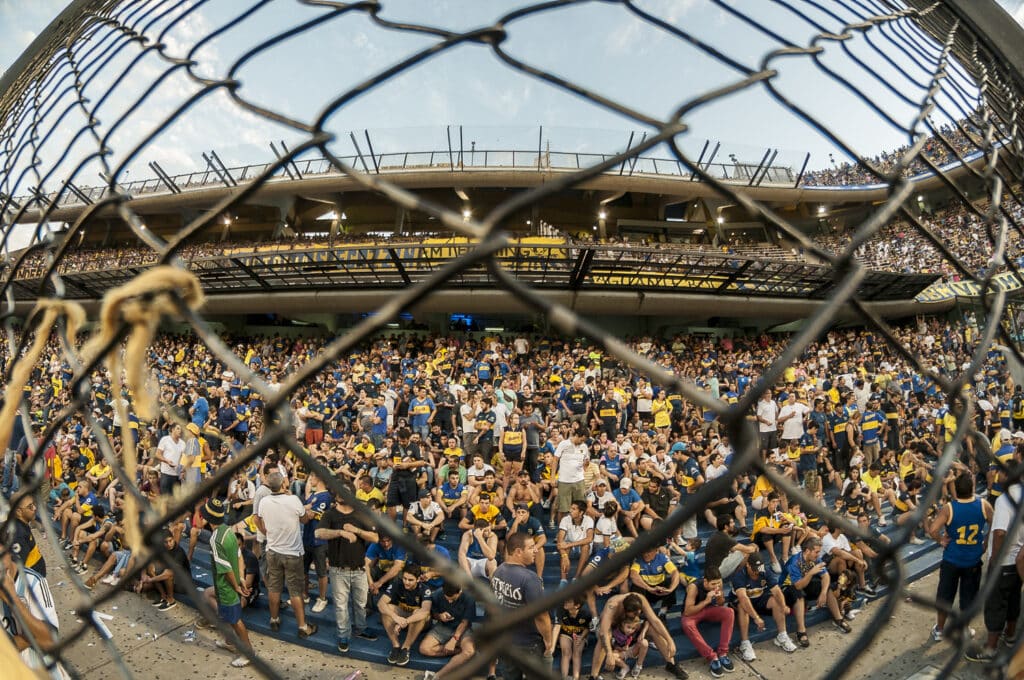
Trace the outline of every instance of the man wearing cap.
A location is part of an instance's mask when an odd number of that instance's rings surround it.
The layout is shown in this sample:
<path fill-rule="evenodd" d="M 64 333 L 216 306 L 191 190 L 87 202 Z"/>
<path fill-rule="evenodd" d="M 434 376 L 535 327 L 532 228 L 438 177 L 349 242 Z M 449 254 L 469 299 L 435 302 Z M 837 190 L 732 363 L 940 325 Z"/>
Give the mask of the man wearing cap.
<path fill-rule="evenodd" d="M 603 478 L 599 478 L 594 482 L 592 491 L 588 492 L 586 499 L 588 504 L 587 515 L 596 521 L 602 516 L 602 511 L 609 502 L 615 502 L 615 498 L 609 489 L 608 482 Z"/>
<path fill-rule="evenodd" d="M 419 489 L 417 502 L 410 504 L 404 519 L 407 530 L 418 536 L 429 536 L 431 540 L 435 540 L 445 518 L 445 513 L 441 506 L 431 498 L 431 492 L 427 489 Z"/>
<path fill-rule="evenodd" d="M 619 483 L 619 488 L 612 493 L 619 506 L 619 529 L 625 535 L 635 538 L 639 534 L 637 529 L 644 507 L 641 497 L 633 487 L 633 481 L 628 477 L 623 477 Z"/>
<path fill-rule="evenodd" d="M 249 590 L 242 579 L 242 574 L 239 564 L 241 553 L 236 537 L 231 527 L 224 525 L 225 506 L 220 498 L 211 498 L 203 507 L 201 511 L 202 516 L 213 532 L 210 540 L 211 556 L 214 568 L 213 587 L 204 592 L 204 598 L 214 600 L 219 618 L 230 626 L 243 644 L 243 649 L 251 653 L 252 647 L 247 629 L 241 617 L 242 609 L 241 598 L 250 596 Z M 249 665 L 250 661 L 245 655 L 239 655 L 231 663 L 232 667 L 241 668 Z M 218 648 L 235 651 L 234 643 L 230 639 L 215 641 Z M 213 592 L 212 599 L 205 594 Z"/>
<path fill-rule="evenodd" d="M 764 615 L 771 615 L 779 632 L 774 640 L 774 644 L 788 653 L 796 652 L 797 647 L 786 631 L 786 615 L 788 611 L 783 593 L 778 584 L 778 577 L 772 572 L 766 569 L 761 556 L 755 552 L 747 557 L 746 563 L 734 573 L 731 580 L 733 590 L 737 598 L 737 614 L 740 636 L 739 652 L 744 661 L 751 662 L 757 658 L 749 638 L 749 625 L 752 618 L 759 632 L 765 629 Z"/>
<path fill-rule="evenodd" d="M 259 529 L 266 537 L 267 571 L 267 582 L 271 630 L 278 631 L 280 627 L 279 615 L 281 594 L 287 585 L 291 605 L 297 621 L 299 637 L 304 638 L 316 633 L 317 625 L 306 623 L 302 594 L 304 589 L 303 557 L 304 553 L 301 526 L 313 518 L 313 513 L 304 506 L 298 498 L 289 494 L 280 472 L 271 472 L 265 480 L 272 494 L 262 499 L 256 513 L 256 521 Z"/>

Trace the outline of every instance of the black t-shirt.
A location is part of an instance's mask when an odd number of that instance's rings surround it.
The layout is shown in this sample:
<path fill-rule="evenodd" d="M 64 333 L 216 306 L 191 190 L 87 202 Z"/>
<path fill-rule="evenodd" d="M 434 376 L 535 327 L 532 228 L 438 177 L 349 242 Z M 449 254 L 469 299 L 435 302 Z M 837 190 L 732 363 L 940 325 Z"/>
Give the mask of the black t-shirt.
<path fill-rule="evenodd" d="M 173 549 L 160 558 L 156 565 L 158 575 L 164 570 L 160 567 L 169 568 L 168 565 L 175 564 L 181 567 L 185 574 L 191 574 L 189 561 L 186 552 L 180 545 L 176 545 Z M 175 575 L 175 587 L 174 589 L 176 593 L 185 593 L 185 589 L 177 572 L 172 571 Z"/>
<path fill-rule="evenodd" d="M 423 460 L 419 447 L 414 442 L 407 445 L 395 444 L 392 449 L 392 457 L 393 463 L 410 462 Z M 416 475 L 420 472 L 419 468 L 411 469 L 398 469 L 396 468 L 393 475 L 396 480 L 415 480 Z"/>
<path fill-rule="evenodd" d="M 327 545 L 327 555 L 329 567 L 354 570 L 363 569 L 365 555 L 368 545 L 366 541 L 357 537 L 356 542 L 350 542 L 344 538 L 329 539 Z M 365 531 L 375 531 L 375 528 L 353 512 L 346 514 L 341 513 L 333 504 L 322 516 L 319 526 L 323 528 L 334 530 L 341 530 L 347 522 Z"/>
<path fill-rule="evenodd" d="M 589 624 L 592 617 L 586 606 L 581 607 L 574 617 L 563 605 L 558 611 L 556 621 L 561 626 L 560 635 L 585 635 L 589 633 Z"/>
<path fill-rule="evenodd" d="M 261 588 L 261 579 L 258 559 L 252 551 L 243 547 L 242 550 L 242 558 L 246 577 L 253 574 L 255 578 L 249 597 L 247 599 L 250 605 L 258 599 Z"/>
<path fill-rule="evenodd" d="M 544 596 L 543 582 L 535 572 L 520 565 L 506 562 L 500 565 L 491 577 L 491 586 L 500 605 L 506 609 L 519 609 Z M 543 644 L 543 640 L 531 618 L 518 625 L 514 630 L 512 641 L 514 645 L 523 647 Z"/>
<path fill-rule="evenodd" d="M 417 583 L 416 587 L 411 590 L 407 590 L 404 585 L 401 574 L 390 583 L 385 593 L 389 597 L 390 601 L 402 611 L 404 615 L 408 615 L 420 608 L 424 600 L 430 597 L 431 593 L 428 587 L 422 583 Z"/>
<path fill-rule="evenodd" d="M 445 596 L 442 589 L 438 589 L 431 594 L 431 617 L 433 621 L 454 627 L 462 621 L 467 620 L 472 624 L 476 615 L 476 604 L 472 597 L 462 591 L 454 602 L 450 602 Z M 439 620 L 440 615 L 446 612 L 452 615 L 452 621 L 443 621 Z"/>
<path fill-rule="evenodd" d="M 717 531 L 709 537 L 705 550 L 705 555 L 706 567 L 712 567 L 719 568 L 727 555 L 738 542 L 723 531 Z"/>
<path fill-rule="evenodd" d="M 653 510 L 659 517 L 664 518 L 668 516 L 671 500 L 671 496 L 667 489 L 659 486 L 657 493 L 652 493 L 651 489 L 646 489 L 642 495 L 643 502 Z"/>

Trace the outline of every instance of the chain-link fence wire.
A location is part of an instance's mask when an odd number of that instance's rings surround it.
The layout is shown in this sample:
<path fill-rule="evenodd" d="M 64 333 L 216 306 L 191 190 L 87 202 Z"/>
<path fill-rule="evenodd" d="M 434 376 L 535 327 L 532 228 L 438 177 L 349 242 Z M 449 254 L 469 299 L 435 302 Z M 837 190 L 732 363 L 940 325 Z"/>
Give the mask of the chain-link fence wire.
<path fill-rule="evenodd" d="M 527 5 L 482 28 L 464 32 L 389 21 L 378 2 L 349 3 L 308 0 L 299 4 L 323 9 L 323 14 L 257 43 L 217 78 L 199 69 L 203 46 L 232 30 L 269 3 L 252 2 L 178 54 L 167 45 L 170 32 L 209 3 L 156 0 L 85 0 L 76 2 L 12 70 L 0 99 L 0 212 L 6 245 L 20 222 L 35 210 L 39 219 L 31 247 L 7 261 L 4 282 L 9 358 L 1 434 L 10 434 L 16 405 L 29 442 L 29 462 L 18 471 L 22 486 L 11 503 L 43 489 L 44 450 L 67 419 L 81 413 L 125 491 L 130 544 L 138 558 L 126 579 L 137 575 L 164 550 L 158 536 L 167 522 L 184 514 L 271 448 L 287 451 L 409 553 L 467 591 L 485 607 L 487 618 L 475 635 L 478 654 L 452 677 L 468 678 L 509 647 L 515 625 L 580 594 L 667 537 L 746 472 L 763 473 L 787 495 L 878 551 L 888 593 L 825 676 L 841 677 L 884 627 L 899 600 L 907 595 L 924 607 L 937 607 L 934 599 L 907 594 L 899 551 L 942 494 L 942 482 L 969 437 L 984 451 L 985 438 L 974 429 L 974 400 L 964 392 L 994 341 L 1006 346 L 1011 364 L 1023 361 L 1002 322 L 1008 294 L 992 283 L 998 270 L 1019 271 L 1008 249 L 1011 233 L 1023 235 L 1013 207 L 1020 205 L 1019 74 L 945 2 L 861 0 L 763 2 L 756 12 L 745 3 L 710 2 L 723 15 L 778 45 L 753 68 L 635 2 L 606 3 L 703 53 L 737 74 L 733 80 L 682 103 L 663 120 L 511 55 L 504 43 L 524 23 L 571 5 L 598 4 L 565 0 Z M 645 533 L 596 571 L 523 609 L 501 611 L 488 587 L 424 548 L 395 523 L 363 505 L 295 439 L 288 403 L 297 391 L 460 272 L 484 263 L 498 286 L 546 317 L 551 327 L 570 337 L 583 336 L 652 382 L 679 391 L 689 403 L 715 412 L 737 451 L 728 472 L 684 499 L 665 523 Z M 682 376 L 670 373 L 596 325 L 544 297 L 508 273 L 494 256 L 510 242 L 502 227 L 513 213 L 582 183 L 658 145 L 665 145 L 688 172 L 833 267 L 836 281 L 829 297 L 736 405 L 711 399 Z M 222 340 L 201 313 L 202 293 L 177 252 L 221 214 L 244 202 L 294 159 L 316 150 L 360 186 L 387 196 L 398 207 L 425 211 L 454 232 L 479 240 L 477 246 L 421 283 L 407 287 L 272 390 Z M 541 186 L 520 192 L 477 221 L 430 202 L 380 176 L 350 167 L 330 151 L 326 122 L 358 97 L 461 45 L 478 45 L 510 68 L 651 129 L 645 141 L 599 164 L 551 178 Z M 747 415 L 758 399 L 811 344 L 833 325 L 840 310 L 853 307 L 866 327 L 885 337 L 890 351 L 938 383 L 956 420 L 956 435 L 945 446 L 913 517 L 883 542 L 820 503 L 763 462 Z M 137 455 L 122 407 L 121 455 L 89 409 L 89 376 L 100 367 L 109 370 L 115 396 L 125 380 L 140 418 L 153 417 L 162 407 L 147 396 L 146 351 L 162 318 L 180 316 L 202 344 L 265 399 L 265 426 L 259 439 L 193 489 L 152 505 L 136 485 Z M 725 96 L 759 88 L 849 155 L 858 169 L 888 187 L 887 197 L 854 231 L 852 240 L 839 253 L 827 250 L 747 192 L 746 187 L 712 177 L 676 143 L 692 114 Z M 192 105 L 215 93 L 225 93 L 237 111 L 292 129 L 305 139 L 166 241 L 146 228 L 118 180 Z M 969 366 L 953 377 L 941 375 L 900 341 L 897 333 L 857 296 L 865 271 L 855 251 L 895 219 L 921 234 L 966 279 L 981 285 L 979 335 Z M 352 13 L 363 15 L 379 27 L 429 39 L 431 44 L 336 96 L 309 122 L 249 99 L 236 76 L 244 64 L 293 37 Z M 106 298 L 98 329 L 84 345 L 79 335 L 82 310 L 69 301 L 58 268 L 79 233 L 113 208 L 141 242 L 159 254 L 160 264 Z M 909 144 L 893 164 L 883 165 L 861 155 L 838 135 L 836 122 L 820 119 L 785 96 L 775 82 L 787 63 L 799 58 L 867 104 L 883 122 L 905 133 Z M 971 246 L 988 251 L 993 265 L 981 274 L 909 205 L 916 188 L 906 169 L 923 162 L 983 229 Z M 67 647 L 94 629 L 123 676 L 132 674 L 94 612 L 118 593 L 86 590 L 50 530 L 47 538 L 79 594 L 80 626 L 65 625 L 56 643 L 32 642 L 51 661 L 65 660 Z M 22 389 L 33 365 L 51 349 L 72 367 L 69 402 L 34 430 Z M 114 158 L 111 137 L 132 113 L 147 110 L 152 92 L 171 74 L 183 74 L 197 88 L 171 111 L 149 111 L 157 120 L 134 147 Z M 133 78 L 133 66 L 145 57 L 157 57 L 163 67 L 142 94 L 118 112 L 96 113 L 111 93 L 90 90 L 96 77 L 133 49 L 137 52 L 111 82 Z M 44 225 L 83 169 L 99 165 L 107 182 L 107 194 L 84 208 L 58 246 L 47 236 Z M 37 310 L 23 325 L 14 323 L 14 285 L 25 259 L 44 252 L 47 265 Z M 967 643 L 966 623 L 979 613 L 996 580 L 986 577 L 979 597 L 967 611 L 952 613 L 949 628 L 957 647 L 942 672 L 952 671 Z M 858 35 L 861 46 L 924 94 L 914 101 L 848 45 Z M 767 26 L 770 13 L 815 28 L 809 42 L 797 45 Z M 883 90 L 918 111 L 910 124 L 899 122 L 873 95 Z M 976 151 L 982 158 L 954 171 L 938 166 L 924 150 L 930 143 L 962 163 Z M 961 189 L 964 176 L 986 187 L 988 208 L 978 208 Z M 541 658 L 512 656 L 531 677 L 555 677 Z M 170 566 L 207 619 L 217 620 L 186 574 Z M 258 652 L 244 652 L 264 677 L 281 676 Z M 835 69 L 825 56 L 843 53 L 859 76 Z M 64 167 L 74 148 L 89 149 L 77 163 Z M 87 122 L 68 133 L 67 119 L 81 114 Z M 1012 481 L 1022 477 L 1020 464 L 1005 470 Z M 937 114 L 952 122 L 953 130 L 932 123 Z M 217 624 L 227 638 L 240 643 L 228 626 Z M 55 198 L 42 187 L 59 183 Z"/>

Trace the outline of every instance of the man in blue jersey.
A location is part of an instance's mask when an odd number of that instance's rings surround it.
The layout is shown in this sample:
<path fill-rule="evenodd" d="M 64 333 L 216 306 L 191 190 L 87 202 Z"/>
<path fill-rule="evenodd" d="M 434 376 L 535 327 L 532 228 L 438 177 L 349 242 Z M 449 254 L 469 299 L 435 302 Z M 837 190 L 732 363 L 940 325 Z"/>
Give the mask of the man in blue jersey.
<path fill-rule="evenodd" d="M 936 514 L 928 528 L 929 535 L 944 546 L 936 597 L 938 607 L 935 625 L 930 635 L 935 642 L 942 640 L 948 614 L 959 590 L 961 611 L 968 610 L 979 591 L 982 573 L 982 557 L 986 542 L 987 526 L 992 518 L 992 508 L 986 500 L 975 496 L 973 477 L 968 471 L 958 475 L 954 482 L 955 499 L 941 508 Z"/>

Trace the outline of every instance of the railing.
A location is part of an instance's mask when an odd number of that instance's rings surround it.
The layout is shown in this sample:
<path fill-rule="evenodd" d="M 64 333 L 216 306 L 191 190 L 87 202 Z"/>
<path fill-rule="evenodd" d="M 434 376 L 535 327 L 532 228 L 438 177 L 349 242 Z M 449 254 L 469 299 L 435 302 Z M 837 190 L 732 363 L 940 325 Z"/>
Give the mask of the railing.
<path fill-rule="evenodd" d="M 367 172 L 384 174 L 431 171 L 452 173 L 494 170 L 532 172 L 573 171 L 607 161 L 615 154 L 545 151 L 538 154 L 538 150 L 486 149 L 451 153 L 447 150 L 353 155 L 338 157 L 348 166 Z M 797 176 L 791 167 L 776 166 L 764 167 L 748 162 L 701 164 L 702 169 L 717 179 L 734 182 L 794 186 Z M 169 176 L 170 183 L 182 192 L 212 186 L 226 186 L 224 172 L 235 182 L 243 183 L 258 176 L 270 167 L 270 162 L 226 168 L 210 169 Z M 689 181 L 693 179 L 692 172 L 676 159 L 639 156 L 606 173 L 610 175 L 669 177 Z M 287 170 L 281 169 L 272 175 L 276 181 L 292 179 L 344 175 L 325 158 L 297 159 Z M 164 178 L 153 177 L 118 184 L 121 190 L 133 197 L 175 193 Z M 58 207 L 82 205 L 102 199 L 107 194 L 108 186 L 76 187 L 77 191 L 66 191 L 59 197 Z M 57 191 L 42 194 L 47 201 L 57 200 Z M 21 196 L 15 200 L 19 203 L 30 199 Z"/>

